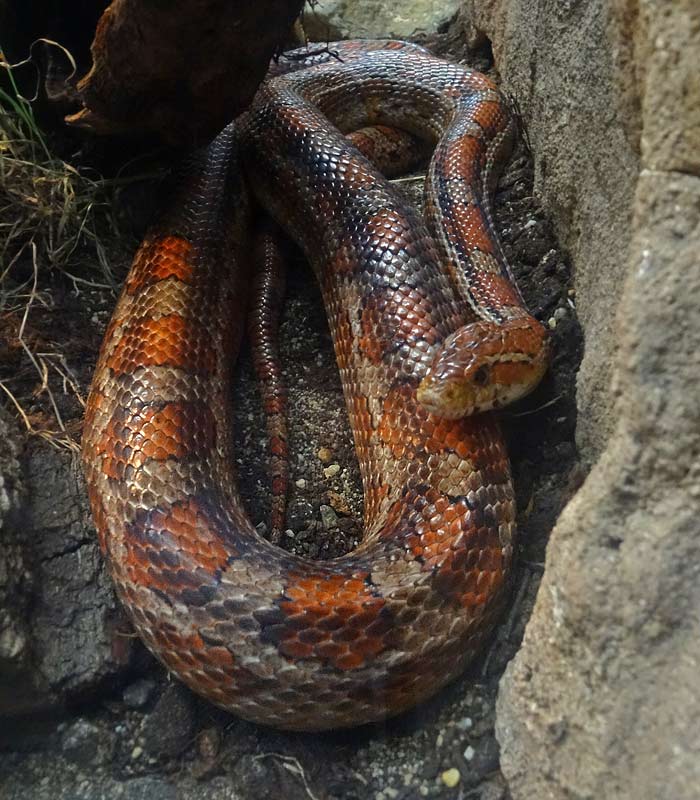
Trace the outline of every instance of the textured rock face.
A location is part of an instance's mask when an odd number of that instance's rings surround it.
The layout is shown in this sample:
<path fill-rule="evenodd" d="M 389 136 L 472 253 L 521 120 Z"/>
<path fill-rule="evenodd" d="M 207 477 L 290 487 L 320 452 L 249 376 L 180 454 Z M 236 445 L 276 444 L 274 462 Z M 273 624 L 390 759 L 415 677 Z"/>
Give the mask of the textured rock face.
<path fill-rule="evenodd" d="M 19 683 L 29 661 L 29 656 L 27 612 L 29 603 L 29 578 L 23 544 L 16 532 L 18 526 L 24 490 L 19 457 L 21 442 L 16 425 L 0 406 L 0 709 L 8 705 L 10 696 L 16 696 L 18 690 L 3 691 L 3 687 Z"/>
<path fill-rule="evenodd" d="M 115 676 L 127 665 L 132 653 L 133 639 L 120 634 L 113 590 L 106 575 L 88 519 L 84 488 L 74 460 L 67 452 L 29 446 L 26 454 L 16 425 L 0 407 L 0 715 L 29 712 L 59 705 L 76 695 L 88 695 L 107 679 Z"/>
<path fill-rule="evenodd" d="M 586 353 L 579 381 L 578 436 L 584 458 L 595 466 L 557 524 L 548 551 L 545 575 L 523 645 L 502 681 L 497 724 L 503 768 L 515 798 L 697 798 L 700 783 L 700 406 L 697 400 L 700 354 L 700 86 L 696 57 L 700 49 L 700 6 L 693 0 L 561 3 L 550 0 L 504 0 L 484 4 L 469 0 L 462 11 L 471 40 L 488 35 L 505 82 L 520 100 L 536 156 L 538 189 L 575 261 L 578 310 L 585 329 Z"/>
<path fill-rule="evenodd" d="M 388 36 L 406 37 L 421 31 L 432 32 L 454 15 L 460 4 L 459 0 L 416 0 L 410 3 L 394 0 L 320 0 L 304 13 L 304 30 L 312 41 L 340 38 L 379 38 Z"/>

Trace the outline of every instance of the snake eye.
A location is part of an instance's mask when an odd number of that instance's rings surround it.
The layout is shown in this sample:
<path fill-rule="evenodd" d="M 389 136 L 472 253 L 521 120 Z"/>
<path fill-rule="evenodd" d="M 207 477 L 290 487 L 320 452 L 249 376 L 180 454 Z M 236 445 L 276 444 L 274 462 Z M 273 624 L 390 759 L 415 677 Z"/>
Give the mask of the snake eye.
<path fill-rule="evenodd" d="M 488 382 L 489 376 L 489 367 L 486 365 L 481 365 L 475 372 L 473 376 L 473 381 L 476 385 L 483 386 Z"/>

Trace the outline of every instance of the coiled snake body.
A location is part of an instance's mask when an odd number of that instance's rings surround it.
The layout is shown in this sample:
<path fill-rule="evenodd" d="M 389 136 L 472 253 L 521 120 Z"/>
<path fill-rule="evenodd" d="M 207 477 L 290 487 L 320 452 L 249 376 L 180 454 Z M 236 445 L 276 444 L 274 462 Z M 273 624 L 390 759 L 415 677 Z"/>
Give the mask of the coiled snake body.
<path fill-rule="evenodd" d="M 462 416 L 493 407 L 529 390 L 546 368 L 545 333 L 524 309 L 490 222 L 489 194 L 513 131 L 507 108 L 490 79 L 410 45 L 384 43 L 338 43 L 340 57 L 268 80 L 251 107 L 194 159 L 162 215 L 138 251 L 105 337 L 88 404 L 83 441 L 84 460 L 95 523 L 121 600 L 142 639 L 164 664 L 199 694 L 249 720 L 294 730 L 317 730 L 361 724 L 398 713 L 434 693 L 459 673 L 473 656 L 501 610 L 513 550 L 514 506 L 508 460 L 497 422 L 490 413 Z M 364 540 L 354 552 L 330 561 L 316 562 L 283 551 L 258 535 L 241 505 L 231 467 L 229 381 L 246 316 L 250 206 L 245 175 L 254 195 L 305 251 L 321 283 L 364 484 Z M 393 126 L 436 144 L 426 188 L 428 227 L 341 133 L 377 124 Z"/>

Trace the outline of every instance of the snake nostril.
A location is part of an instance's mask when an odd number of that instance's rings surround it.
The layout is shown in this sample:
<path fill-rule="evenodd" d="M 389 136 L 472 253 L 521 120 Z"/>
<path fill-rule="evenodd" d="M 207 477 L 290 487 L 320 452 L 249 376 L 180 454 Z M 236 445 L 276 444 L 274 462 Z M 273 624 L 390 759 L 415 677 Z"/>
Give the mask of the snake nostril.
<path fill-rule="evenodd" d="M 480 386 L 484 386 L 488 381 L 490 372 L 489 371 L 489 367 L 486 365 L 481 365 L 475 372 L 473 378 L 474 383 Z"/>

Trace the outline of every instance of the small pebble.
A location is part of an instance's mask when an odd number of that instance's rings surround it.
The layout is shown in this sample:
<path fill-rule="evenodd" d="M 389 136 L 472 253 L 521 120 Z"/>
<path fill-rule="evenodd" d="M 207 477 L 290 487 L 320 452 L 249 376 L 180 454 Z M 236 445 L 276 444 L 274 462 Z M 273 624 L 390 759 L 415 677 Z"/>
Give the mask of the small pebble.
<path fill-rule="evenodd" d="M 86 767 L 96 762 L 99 757 L 99 744 L 104 738 L 99 728 L 91 722 L 79 719 L 63 732 L 61 744 L 63 754 L 72 762 L 80 766 Z"/>
<path fill-rule="evenodd" d="M 213 761 L 218 757 L 221 747 L 223 739 L 222 734 L 220 729 L 215 727 L 210 727 L 201 731 L 197 738 L 197 748 L 199 756 L 207 761 Z"/>
<path fill-rule="evenodd" d="M 323 447 L 319 449 L 317 454 L 319 459 L 322 463 L 326 464 L 330 462 L 333 456 L 332 452 L 329 448 Z"/>
<path fill-rule="evenodd" d="M 300 489 L 305 489 L 307 485 L 307 481 L 305 479 L 301 478 L 295 481 L 295 485 Z"/>
<path fill-rule="evenodd" d="M 327 493 L 329 503 L 335 511 L 341 514 L 348 515 L 352 512 L 345 496 L 335 491 L 329 490 Z"/>
<path fill-rule="evenodd" d="M 567 316 L 568 312 L 566 307 L 558 307 L 553 314 L 553 318 L 558 321 L 562 320 Z"/>
<path fill-rule="evenodd" d="M 147 755 L 162 758 L 173 758 L 179 755 L 192 743 L 195 724 L 196 709 L 193 695 L 183 685 L 174 683 L 164 690 L 153 710 L 145 719 L 142 727 L 143 743 Z"/>
<path fill-rule="evenodd" d="M 132 751 L 131 756 L 132 760 L 136 760 L 140 758 L 143 753 L 143 748 L 139 746 L 135 746 Z"/>
<path fill-rule="evenodd" d="M 132 709 L 140 709 L 147 705 L 152 696 L 156 686 L 154 681 L 147 679 L 139 679 L 125 688 L 122 694 L 122 699 L 126 707 Z"/>
<path fill-rule="evenodd" d="M 197 737 L 197 752 L 200 760 L 194 764 L 192 771 L 193 776 L 198 780 L 202 780 L 212 774 L 216 767 L 223 740 L 223 735 L 221 729 L 214 727 L 210 727 L 201 731 Z"/>
<path fill-rule="evenodd" d="M 557 321 L 554 317 L 550 317 L 547 323 L 549 328 L 553 330 L 555 329 L 557 325 Z"/>
<path fill-rule="evenodd" d="M 456 768 L 451 768 L 441 773 L 441 778 L 443 782 L 448 788 L 452 788 L 456 787 L 460 780 L 461 776 L 459 772 Z"/>
<path fill-rule="evenodd" d="M 466 761 L 470 761 L 474 758 L 476 750 L 470 745 L 466 747 L 463 753 L 464 758 Z"/>
<path fill-rule="evenodd" d="M 473 721 L 471 717 L 464 717 L 457 722 L 458 727 L 463 730 L 469 730 L 473 725 Z"/>
<path fill-rule="evenodd" d="M 334 463 L 324 469 L 324 474 L 327 478 L 331 478 L 336 476 L 340 471 L 340 464 Z"/>
<path fill-rule="evenodd" d="M 324 529 L 329 530 L 337 527 L 338 518 L 333 508 L 327 505 L 320 505 L 320 513 L 321 519 Z"/>

